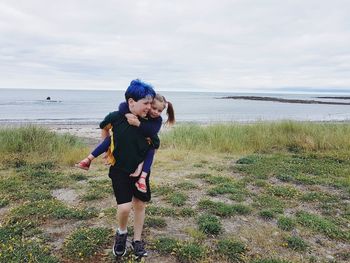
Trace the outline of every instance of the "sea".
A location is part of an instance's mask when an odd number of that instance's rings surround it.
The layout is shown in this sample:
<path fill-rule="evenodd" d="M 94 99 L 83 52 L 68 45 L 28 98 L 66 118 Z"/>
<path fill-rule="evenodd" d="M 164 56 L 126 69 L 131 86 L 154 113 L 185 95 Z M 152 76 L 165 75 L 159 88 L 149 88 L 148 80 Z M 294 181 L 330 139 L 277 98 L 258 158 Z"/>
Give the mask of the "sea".
<path fill-rule="evenodd" d="M 350 122 L 350 105 L 300 104 L 265 101 L 222 99 L 227 96 L 264 96 L 288 99 L 295 99 L 329 101 L 350 102 L 348 99 L 323 99 L 315 98 L 326 94 L 285 94 L 210 92 L 177 92 L 163 91 L 162 94 L 173 104 L 177 122 L 213 123 L 228 122 L 241 122 L 272 121 L 287 120 L 325 122 Z M 124 91 L 73 90 L 31 89 L 0 89 L 0 124 L 17 123 L 60 124 L 97 124 L 111 111 L 117 110 L 119 103 L 124 101 Z M 162 117 L 166 119 L 165 112 Z"/>

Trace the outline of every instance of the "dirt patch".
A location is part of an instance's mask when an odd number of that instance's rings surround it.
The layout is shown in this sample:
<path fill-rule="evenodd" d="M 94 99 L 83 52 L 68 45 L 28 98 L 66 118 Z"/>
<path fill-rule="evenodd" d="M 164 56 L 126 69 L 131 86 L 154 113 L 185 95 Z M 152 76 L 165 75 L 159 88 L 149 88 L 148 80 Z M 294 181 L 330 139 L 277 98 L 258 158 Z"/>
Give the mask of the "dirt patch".
<path fill-rule="evenodd" d="M 64 220 L 55 220 L 57 221 L 52 221 L 47 223 L 46 225 L 42 226 L 43 231 L 48 234 L 50 238 L 49 242 L 55 250 L 59 250 L 61 249 L 63 245 L 64 239 L 76 229 L 84 224 L 84 222 L 83 221 L 79 221 L 75 222 Z"/>
<path fill-rule="evenodd" d="M 6 214 L 10 209 L 10 207 L 2 207 L 4 208 L 0 208 L 0 218 L 4 218 L 4 217 Z"/>
<path fill-rule="evenodd" d="M 78 200 L 78 195 L 74 189 L 64 188 L 60 189 L 56 189 L 51 192 L 52 196 L 59 200 L 71 205 L 76 204 Z"/>

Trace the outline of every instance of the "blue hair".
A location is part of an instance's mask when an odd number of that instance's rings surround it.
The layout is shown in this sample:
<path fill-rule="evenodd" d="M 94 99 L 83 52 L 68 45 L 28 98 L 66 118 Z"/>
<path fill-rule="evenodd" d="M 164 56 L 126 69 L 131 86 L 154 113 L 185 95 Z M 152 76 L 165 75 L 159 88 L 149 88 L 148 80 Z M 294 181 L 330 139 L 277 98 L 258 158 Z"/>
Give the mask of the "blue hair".
<path fill-rule="evenodd" d="M 152 97 L 152 99 L 154 98 L 156 94 L 152 86 L 138 79 L 134 79 L 136 80 L 132 80 L 130 84 L 125 93 L 125 98 L 127 102 L 129 98 L 131 98 L 135 101 L 148 97 Z"/>

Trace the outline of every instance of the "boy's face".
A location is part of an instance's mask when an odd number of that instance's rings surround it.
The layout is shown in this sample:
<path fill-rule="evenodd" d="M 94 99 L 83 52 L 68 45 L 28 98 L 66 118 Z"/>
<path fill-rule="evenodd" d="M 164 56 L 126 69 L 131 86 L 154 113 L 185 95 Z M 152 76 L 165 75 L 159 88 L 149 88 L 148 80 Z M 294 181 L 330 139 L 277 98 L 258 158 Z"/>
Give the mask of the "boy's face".
<path fill-rule="evenodd" d="M 137 101 L 134 101 L 134 100 L 130 98 L 128 101 L 130 112 L 137 116 L 142 117 L 146 117 L 147 114 L 150 109 L 152 101 L 153 100 L 152 97 L 146 97 L 148 98 L 144 98 Z"/>

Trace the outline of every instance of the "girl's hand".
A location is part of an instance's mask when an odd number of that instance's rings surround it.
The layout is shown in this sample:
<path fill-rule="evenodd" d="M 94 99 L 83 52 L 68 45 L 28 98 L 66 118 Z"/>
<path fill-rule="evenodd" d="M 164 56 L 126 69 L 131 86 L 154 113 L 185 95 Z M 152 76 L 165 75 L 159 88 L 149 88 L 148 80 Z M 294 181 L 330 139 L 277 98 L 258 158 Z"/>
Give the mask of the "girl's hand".
<path fill-rule="evenodd" d="M 138 166 L 134 173 L 130 174 L 130 177 L 138 177 L 140 174 L 142 170 L 143 164 L 145 162 L 141 162 Z"/>
<path fill-rule="evenodd" d="M 125 113 L 125 117 L 126 117 L 129 124 L 134 126 L 138 127 L 140 126 L 140 122 L 138 118 L 138 117 L 131 113 L 127 113 L 126 115 Z"/>

